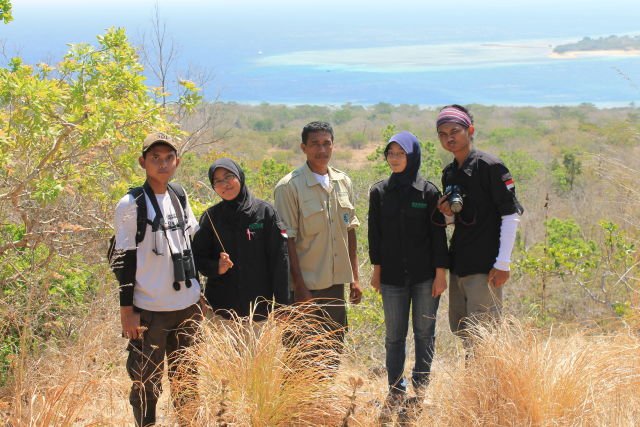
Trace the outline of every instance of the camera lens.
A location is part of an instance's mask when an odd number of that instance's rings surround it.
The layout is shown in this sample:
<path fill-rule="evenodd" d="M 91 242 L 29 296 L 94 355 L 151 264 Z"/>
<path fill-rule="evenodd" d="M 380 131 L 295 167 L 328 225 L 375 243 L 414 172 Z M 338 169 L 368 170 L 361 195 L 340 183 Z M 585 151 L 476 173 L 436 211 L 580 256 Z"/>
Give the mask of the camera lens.
<path fill-rule="evenodd" d="M 451 211 L 454 213 L 458 213 L 462 211 L 463 207 L 463 203 L 462 190 L 458 185 L 451 185 L 453 186 L 447 187 L 447 191 L 449 195 L 447 199 L 449 203 Z"/>

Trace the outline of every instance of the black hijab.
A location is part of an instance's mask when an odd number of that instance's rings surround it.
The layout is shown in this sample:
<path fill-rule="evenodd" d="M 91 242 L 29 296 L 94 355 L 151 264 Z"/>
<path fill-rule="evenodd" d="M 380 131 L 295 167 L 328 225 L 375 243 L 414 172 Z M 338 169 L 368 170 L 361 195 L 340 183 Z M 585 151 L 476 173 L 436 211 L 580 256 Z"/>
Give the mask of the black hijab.
<path fill-rule="evenodd" d="M 385 158 L 392 142 L 394 142 L 400 145 L 405 152 L 407 161 L 405 169 L 399 173 L 392 173 L 389 181 L 391 186 L 410 187 L 417 179 L 421 161 L 421 150 L 419 142 L 416 136 L 407 131 L 403 131 L 390 138 L 384 152 Z"/>
<path fill-rule="evenodd" d="M 212 188 L 214 187 L 213 183 L 215 170 L 221 168 L 227 170 L 238 178 L 240 182 L 240 191 L 237 197 L 232 200 L 222 200 L 221 205 L 221 209 L 226 219 L 240 219 L 238 214 L 245 217 L 251 216 L 254 206 L 254 198 L 245 184 L 245 176 L 243 171 L 237 163 L 228 158 L 222 158 L 217 160 L 210 166 L 208 175 Z"/>

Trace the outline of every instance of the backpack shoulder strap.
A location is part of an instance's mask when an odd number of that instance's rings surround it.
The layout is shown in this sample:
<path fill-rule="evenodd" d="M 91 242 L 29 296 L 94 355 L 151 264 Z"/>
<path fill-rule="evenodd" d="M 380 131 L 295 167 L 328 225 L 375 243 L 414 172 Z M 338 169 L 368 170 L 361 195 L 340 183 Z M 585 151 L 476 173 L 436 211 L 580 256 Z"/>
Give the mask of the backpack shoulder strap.
<path fill-rule="evenodd" d="M 175 183 L 168 183 L 168 192 L 178 219 L 179 226 L 183 231 L 185 228 L 186 220 L 186 195 L 183 188 L 179 184 Z"/>
<path fill-rule="evenodd" d="M 136 218 L 136 226 L 137 224 L 136 233 L 136 246 L 144 239 L 146 230 L 147 221 L 147 208 L 143 187 L 134 187 L 129 189 L 128 194 L 131 194 L 134 199 L 136 203 Z"/>
<path fill-rule="evenodd" d="M 183 187 L 179 184 L 174 182 L 172 182 L 168 184 L 169 189 L 173 191 L 174 193 L 178 198 L 182 207 L 186 212 L 186 210 L 187 205 L 186 194 Z"/>

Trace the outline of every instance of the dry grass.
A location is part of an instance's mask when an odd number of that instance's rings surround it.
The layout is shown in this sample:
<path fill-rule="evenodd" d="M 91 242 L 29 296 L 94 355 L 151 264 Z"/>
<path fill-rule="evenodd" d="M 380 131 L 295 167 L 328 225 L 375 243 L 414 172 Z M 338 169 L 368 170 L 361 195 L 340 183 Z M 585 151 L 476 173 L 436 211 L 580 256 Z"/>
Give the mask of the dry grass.
<path fill-rule="evenodd" d="M 202 329 L 201 343 L 190 355 L 198 364 L 199 380 L 197 386 L 200 397 L 193 419 L 193 425 L 240 425 L 263 426 L 318 425 L 341 425 L 340 420 L 350 411 L 350 401 L 345 397 L 347 390 L 336 377 L 335 361 L 340 359 L 339 348 L 332 334 L 324 331 L 318 318 L 294 306 L 276 310 L 265 322 L 255 322 L 244 319 L 206 321 Z"/>
<path fill-rule="evenodd" d="M 635 332 L 625 331 L 603 336 L 536 330 L 514 319 L 508 319 L 495 330 L 478 328 L 474 357 L 466 366 L 460 354 L 442 352 L 436 356 L 433 375 L 426 401 L 414 425 L 459 426 L 553 426 L 636 425 L 640 415 L 640 339 Z M 202 342 L 192 355 L 199 365 L 198 388 L 200 399 L 192 408 L 192 425 L 281 426 L 287 425 L 376 426 L 381 403 L 386 394 L 386 376 L 362 362 L 353 348 L 343 355 L 338 373 L 329 376 L 335 353 L 330 336 L 322 331 L 290 348 L 283 344 L 283 339 L 293 333 L 300 333 L 300 324 L 314 330 L 315 321 L 293 307 L 281 311 L 260 324 L 244 321 L 207 321 L 202 327 Z M 124 368 L 124 341 L 119 338 L 116 311 L 101 309 L 105 301 L 99 301 L 90 322 L 78 322 L 79 339 L 62 350 L 50 348 L 38 359 L 30 361 L 20 383 L 12 383 L 0 391 L 0 417 L 10 426 L 131 425 L 131 414 L 127 399 L 130 383 Z M 159 425 L 174 425 L 175 417 L 166 391 L 161 400 Z"/>
<path fill-rule="evenodd" d="M 640 340 L 637 335 L 623 332 L 608 336 L 586 336 L 578 332 L 568 337 L 558 337 L 528 328 L 515 319 L 508 319 L 495 329 L 478 327 L 475 332 L 477 341 L 473 358 L 463 367 L 452 371 L 447 375 L 438 375 L 430 388 L 431 399 L 428 412 L 423 415 L 422 422 L 437 425 L 465 426 L 478 425 L 506 426 L 589 425 L 634 425 L 640 417 Z"/>
<path fill-rule="evenodd" d="M 77 319 L 67 325 L 66 338 L 53 343 L 36 358 L 26 358 L 25 368 L 0 390 L 0 416 L 8 426 L 43 426 L 110 425 L 127 425 L 130 418 L 127 400 L 130 385 L 124 368 L 125 342 L 119 336 L 116 321 L 116 304 L 114 298 L 102 298 L 87 308 L 91 315 L 89 319 Z M 111 311 L 104 308 L 111 307 Z"/>

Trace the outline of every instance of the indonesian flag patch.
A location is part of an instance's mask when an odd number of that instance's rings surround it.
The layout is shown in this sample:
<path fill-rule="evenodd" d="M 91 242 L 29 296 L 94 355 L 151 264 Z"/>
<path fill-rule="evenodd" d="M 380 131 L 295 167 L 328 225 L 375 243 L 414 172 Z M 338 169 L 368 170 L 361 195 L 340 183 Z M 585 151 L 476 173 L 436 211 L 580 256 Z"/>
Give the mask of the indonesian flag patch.
<path fill-rule="evenodd" d="M 289 238 L 289 237 L 286 230 L 286 226 L 282 220 L 278 220 L 277 223 L 277 225 L 281 235 L 285 240 Z"/>
<path fill-rule="evenodd" d="M 501 178 L 508 190 L 513 190 L 515 187 L 515 183 L 510 173 L 505 173 Z"/>

